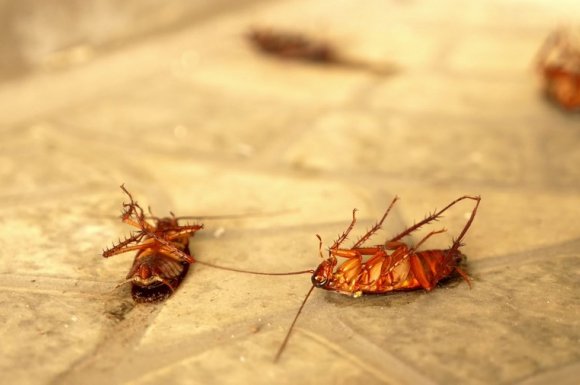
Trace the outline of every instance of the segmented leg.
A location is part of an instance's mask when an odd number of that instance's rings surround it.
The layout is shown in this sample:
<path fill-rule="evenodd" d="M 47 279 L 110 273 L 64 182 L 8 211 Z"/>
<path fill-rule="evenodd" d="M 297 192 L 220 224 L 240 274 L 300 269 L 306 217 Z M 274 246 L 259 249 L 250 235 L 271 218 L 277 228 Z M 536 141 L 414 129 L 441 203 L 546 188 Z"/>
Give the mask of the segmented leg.
<path fill-rule="evenodd" d="M 386 242 L 387 243 L 399 240 L 415 231 L 424 225 L 438 219 L 441 215 L 444 212 L 454 205 L 463 200 L 468 199 L 476 200 L 478 202 L 475 209 L 476 210 L 478 205 L 481 198 L 478 196 L 462 196 L 449 204 L 441 210 L 434 213 L 430 215 L 421 221 L 408 228 L 402 232 Z M 465 227 L 458 239 L 460 240 L 463 236 L 467 230 Z M 472 217 L 468 223 L 470 224 L 473 219 L 474 213 L 473 211 Z"/>
<path fill-rule="evenodd" d="M 383 223 L 387 217 L 395 203 L 399 198 L 396 195 L 385 212 L 382 218 L 365 234 L 352 246 L 352 249 L 357 248 L 360 246 L 370 238 L 374 233 L 380 229 Z"/>
<path fill-rule="evenodd" d="M 473 221 L 479 205 L 480 203 L 481 197 L 477 196 L 478 197 L 471 197 L 471 199 L 478 201 L 473 209 L 470 217 L 460 234 L 454 242 L 450 250 L 457 250 L 461 245 L 461 241 L 467 232 Z"/>
<path fill-rule="evenodd" d="M 190 263 L 194 263 L 195 261 L 193 257 L 180 250 L 173 245 L 169 244 L 166 244 L 160 248 L 159 252 L 164 255 L 168 257 L 178 261 L 182 261 Z"/>
<path fill-rule="evenodd" d="M 331 249 L 337 249 L 340 245 L 347 237 L 348 235 L 352 230 L 356 222 L 356 213 L 357 209 L 355 208 L 352 213 L 352 220 L 350 224 L 344 232 L 338 238 L 333 244 L 330 248 Z"/>
<path fill-rule="evenodd" d="M 429 238 L 434 235 L 438 234 L 443 233 L 447 230 L 445 229 L 440 229 L 442 230 L 433 231 L 429 233 L 422 239 L 412 248 L 410 250 L 412 253 L 416 252 L 421 245 Z"/>
<path fill-rule="evenodd" d="M 471 290 L 472 287 L 471 280 L 469 276 L 460 268 L 456 266 L 455 269 L 456 272 L 465 280 Z"/>
<path fill-rule="evenodd" d="M 190 225 L 188 226 L 179 226 L 175 228 L 175 230 L 172 229 L 168 231 L 175 231 L 175 233 L 164 238 L 169 241 L 170 241 L 181 237 L 185 235 L 193 234 L 199 230 L 203 229 L 203 225 Z"/>
<path fill-rule="evenodd" d="M 116 255 L 135 250 L 141 250 L 148 247 L 148 246 L 153 244 L 154 242 L 153 238 L 149 238 L 141 242 L 140 243 L 140 238 L 130 239 L 130 242 L 124 241 L 108 249 L 103 251 L 103 256 L 107 258 Z M 138 244 L 130 246 L 128 245 L 133 242 L 139 242 Z"/>

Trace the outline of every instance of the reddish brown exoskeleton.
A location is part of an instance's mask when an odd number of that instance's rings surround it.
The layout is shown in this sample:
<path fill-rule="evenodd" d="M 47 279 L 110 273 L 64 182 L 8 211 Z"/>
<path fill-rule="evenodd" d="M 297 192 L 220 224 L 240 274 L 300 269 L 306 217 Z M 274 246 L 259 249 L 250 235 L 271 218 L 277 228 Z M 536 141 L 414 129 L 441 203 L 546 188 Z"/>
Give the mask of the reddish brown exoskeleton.
<path fill-rule="evenodd" d="M 276 356 L 277 361 L 288 341 L 291 332 L 308 298 L 315 287 L 348 295 L 356 298 L 364 294 L 382 294 L 398 291 L 419 289 L 432 290 L 439 282 L 456 272 L 470 285 L 468 276 L 459 266 L 464 256 L 460 250 L 462 240 L 474 220 L 481 198 L 477 196 L 462 196 L 449 204 L 444 208 L 434 213 L 382 244 L 368 247 L 363 246 L 381 227 L 398 198 L 395 197 L 380 220 L 350 248 L 341 248 L 341 244 L 345 241 L 356 223 L 356 208 L 353 212 L 352 222 L 328 250 L 328 257 L 324 258 L 322 251 L 322 241 L 319 235 L 319 253 L 324 260 L 313 273 L 311 280 L 313 284 L 302 303 Z M 401 240 L 423 226 L 438 219 L 444 212 L 457 203 L 467 199 L 477 202 L 467 222 L 459 235 L 448 249 L 419 250 L 420 246 L 431 236 L 445 232 L 445 229 L 430 232 L 419 241 L 415 246 L 411 246 Z M 338 258 L 344 258 L 347 260 L 339 265 Z"/>
<path fill-rule="evenodd" d="M 540 51 L 538 55 L 538 66 L 544 79 L 544 87 L 547 95 L 556 101 L 564 108 L 568 110 L 576 110 L 580 109 L 580 28 L 560 28 L 549 35 Z"/>
<path fill-rule="evenodd" d="M 189 250 L 189 238 L 203 228 L 203 224 L 195 225 L 181 225 L 177 222 L 182 219 L 208 219 L 241 218 L 256 214 L 228 215 L 217 216 L 175 217 L 171 212 L 171 217 L 159 218 L 151 215 L 145 216 L 144 211 L 122 184 L 121 189 L 129 196 L 130 203 L 123 203 L 122 221 L 138 229 L 130 237 L 126 238 L 110 248 L 103 251 L 103 258 L 131 251 L 137 251 L 133 264 L 123 284 L 132 283 L 132 297 L 137 302 L 155 302 L 164 300 L 174 292 L 187 274 L 190 264 L 197 263 L 222 270 L 259 275 L 291 275 L 312 273 L 312 270 L 282 273 L 266 273 L 221 266 L 215 264 L 194 259 Z M 149 223 L 147 219 L 152 220 L 154 224 Z"/>
<path fill-rule="evenodd" d="M 253 28 L 247 35 L 248 39 L 256 48 L 265 53 L 279 58 L 323 64 L 335 65 L 357 69 L 365 70 L 380 75 L 388 75 L 392 74 L 397 70 L 393 65 L 378 65 L 374 63 L 347 57 L 342 54 L 333 46 L 327 42 L 314 39 L 298 33 L 278 30 L 270 28 Z"/>
<path fill-rule="evenodd" d="M 163 300 L 172 294 L 180 284 L 187 273 L 190 265 L 194 260 L 189 251 L 189 238 L 196 232 L 202 229 L 203 225 L 181 225 L 177 222 L 182 218 L 175 217 L 171 212 L 171 217 L 160 218 L 153 216 L 146 217 L 142 209 L 125 187 L 121 186 L 122 190 L 128 195 L 130 202 L 123 205 L 122 221 L 138 229 L 129 237 L 103 251 L 103 257 L 107 258 L 117 254 L 133 251 L 137 251 L 133 264 L 124 283 L 132 283 L 132 297 L 137 302 L 155 302 Z M 149 223 L 147 219 L 151 219 L 155 224 Z"/>

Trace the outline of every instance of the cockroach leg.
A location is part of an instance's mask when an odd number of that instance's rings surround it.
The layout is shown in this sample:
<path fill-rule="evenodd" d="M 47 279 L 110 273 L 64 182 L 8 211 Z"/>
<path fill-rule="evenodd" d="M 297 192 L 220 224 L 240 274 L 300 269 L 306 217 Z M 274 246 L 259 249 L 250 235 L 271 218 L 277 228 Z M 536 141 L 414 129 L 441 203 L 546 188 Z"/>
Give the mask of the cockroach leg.
<path fill-rule="evenodd" d="M 386 242 L 385 244 L 389 242 L 397 241 L 417 230 L 424 225 L 429 223 L 440 218 L 443 212 L 447 211 L 451 207 L 461 201 L 467 199 L 477 200 L 479 203 L 480 197 L 470 196 L 462 196 L 452 202 L 442 209 L 426 217 L 426 218 L 410 227 Z"/>
<path fill-rule="evenodd" d="M 149 238 L 138 244 L 137 245 L 129 246 L 122 243 L 118 244 L 107 250 L 103 251 L 103 256 L 106 258 L 119 254 L 131 251 L 141 250 L 150 245 L 154 243 L 153 239 Z"/>
<path fill-rule="evenodd" d="M 467 232 L 471 225 L 474 219 L 480 203 L 481 199 L 481 197 L 477 196 L 475 197 L 467 197 L 467 198 L 475 200 L 476 202 L 475 206 L 472 211 L 469 219 L 466 223 L 464 227 L 461 232 L 457 238 L 453 243 L 452 247 L 449 249 L 453 250 L 457 250 L 461 245 L 461 241 Z"/>
<path fill-rule="evenodd" d="M 429 233 L 422 239 L 411 249 L 410 250 L 411 252 L 415 252 L 420 246 L 432 236 L 438 234 L 440 234 L 446 232 L 446 229 L 440 229 L 442 230 L 434 231 L 433 231 Z"/>
<path fill-rule="evenodd" d="M 471 279 L 464 270 L 459 267 L 455 267 L 455 271 L 459 274 L 468 285 L 471 290 L 472 288 L 472 286 Z"/>
<path fill-rule="evenodd" d="M 356 222 L 356 213 L 357 209 L 355 207 L 352 212 L 352 220 L 350 224 L 344 232 L 338 238 L 333 244 L 330 248 L 330 249 L 334 249 L 338 248 L 343 241 L 348 237 L 348 235 L 352 230 Z M 322 241 L 319 236 L 319 238 L 321 243 L 322 243 Z"/>
<path fill-rule="evenodd" d="M 394 205 L 399 198 L 395 196 L 382 217 L 372 228 L 355 243 L 352 247 L 353 248 L 357 248 L 361 246 L 365 242 L 377 231 L 380 229 L 383 223 L 387 217 L 391 210 Z"/>
<path fill-rule="evenodd" d="M 195 262 L 194 258 L 191 256 L 178 249 L 173 246 L 162 246 L 159 251 L 164 255 L 177 261 L 181 261 L 191 263 Z"/>

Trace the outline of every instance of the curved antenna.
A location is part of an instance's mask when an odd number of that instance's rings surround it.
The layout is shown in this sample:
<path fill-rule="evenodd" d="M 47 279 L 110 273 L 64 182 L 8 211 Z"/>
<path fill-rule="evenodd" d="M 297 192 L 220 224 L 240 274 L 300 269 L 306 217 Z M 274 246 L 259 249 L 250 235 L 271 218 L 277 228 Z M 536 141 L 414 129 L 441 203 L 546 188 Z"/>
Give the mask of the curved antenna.
<path fill-rule="evenodd" d="M 299 211 L 295 209 L 288 209 L 286 210 L 282 210 L 270 212 L 264 212 L 262 213 L 258 212 L 237 214 L 221 215 L 213 215 L 191 216 L 183 216 L 175 217 L 176 220 L 184 219 L 197 220 L 208 220 L 231 219 L 240 219 L 258 217 L 265 217 L 293 213 Z"/>
<path fill-rule="evenodd" d="M 315 287 L 316 286 L 312 285 L 302 303 L 289 329 L 284 340 L 279 349 L 274 359 L 274 363 L 277 363 L 279 360 L 289 340 L 289 338 L 297 321 L 297 320 L 303 309 L 307 300 Z"/>
<path fill-rule="evenodd" d="M 322 251 L 322 240 L 319 234 L 316 234 L 316 236 L 319 240 L 319 253 L 321 258 L 324 259 L 324 257 Z"/>
<path fill-rule="evenodd" d="M 310 274 L 314 273 L 314 270 L 309 270 L 299 271 L 280 273 L 272 273 L 252 271 L 221 266 L 206 262 L 200 261 L 196 259 L 195 262 L 206 266 L 218 269 L 236 272 L 252 274 L 257 275 L 283 276 L 289 275 Z"/>

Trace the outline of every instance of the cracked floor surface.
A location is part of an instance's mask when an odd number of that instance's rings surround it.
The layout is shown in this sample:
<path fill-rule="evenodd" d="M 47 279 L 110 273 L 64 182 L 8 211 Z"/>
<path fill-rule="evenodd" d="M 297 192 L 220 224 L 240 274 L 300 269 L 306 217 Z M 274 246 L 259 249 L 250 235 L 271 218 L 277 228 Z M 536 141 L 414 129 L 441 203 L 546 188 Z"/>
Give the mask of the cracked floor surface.
<path fill-rule="evenodd" d="M 0 86 L 0 150 L 0 272 L 1 370 L 7 383 L 30 384 L 240 384 L 302 383 L 433 384 L 573 384 L 580 376 L 579 252 L 580 244 L 580 116 L 562 112 L 542 98 L 532 59 L 545 36 L 559 22 L 580 14 L 577 2 L 523 1 L 467 3 L 456 1 L 307 1 L 248 2 L 248 6 L 225 7 L 178 29 L 151 35 L 118 49 L 94 53 L 87 62 L 34 73 Z M 197 215 L 269 213 L 273 215 L 204 221 L 205 227 L 191 241 L 191 251 L 198 259 L 242 269 L 279 272 L 314 268 L 319 263 L 317 233 L 327 245 L 349 224 L 352 208 L 359 208 L 358 236 L 374 223 L 395 195 L 402 197 L 376 240 L 385 239 L 463 194 L 480 194 L 483 202 L 463 247 L 473 288 L 454 278 L 429 293 L 418 291 L 355 299 L 317 290 L 307 304 L 280 363 L 271 362 L 310 284 L 309 276 L 259 277 L 193 265 L 184 283 L 170 300 L 154 305 L 134 305 L 126 287 L 115 288 L 130 268 L 131 254 L 103 260 L 99 251 L 130 230 L 117 219 L 124 198 L 118 186 L 123 183 L 158 214 Z M 395 64 L 400 70 L 390 77 L 344 68 L 283 61 L 261 55 L 249 46 L 242 35 L 256 24 L 305 31 L 339 43 L 346 54 L 379 64 Z M 472 207 L 462 202 L 434 226 L 448 228 L 448 234 L 430 241 L 430 247 L 445 247 L 461 229 Z"/>

